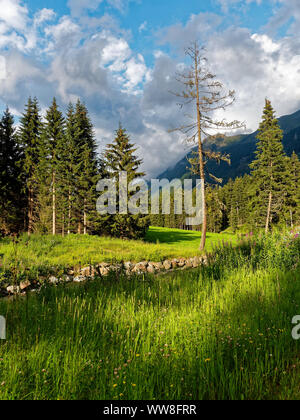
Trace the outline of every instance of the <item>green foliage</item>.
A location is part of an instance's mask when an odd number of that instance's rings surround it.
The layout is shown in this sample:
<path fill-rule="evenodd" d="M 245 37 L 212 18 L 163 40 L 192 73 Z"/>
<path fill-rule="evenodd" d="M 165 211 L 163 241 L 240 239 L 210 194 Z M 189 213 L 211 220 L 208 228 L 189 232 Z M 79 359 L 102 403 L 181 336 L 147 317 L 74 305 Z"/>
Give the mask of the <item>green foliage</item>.
<path fill-rule="evenodd" d="M 214 259 L 214 267 L 223 267 L 235 269 L 245 265 L 245 260 L 252 270 L 259 269 L 270 269 L 293 270 L 300 266 L 300 242 L 299 235 L 293 232 L 284 234 L 283 236 L 282 232 L 271 235 L 259 234 L 251 234 L 238 241 L 237 246 L 218 247 L 213 251 Z"/>
<path fill-rule="evenodd" d="M 21 163 L 22 173 L 22 178 L 24 183 L 24 187 L 27 197 L 27 217 L 26 224 L 29 234 L 33 232 L 34 228 L 34 224 L 37 218 L 36 206 L 37 202 L 38 184 L 38 169 L 41 146 L 41 137 L 42 125 L 37 98 L 32 99 L 30 97 L 25 107 L 25 110 L 20 120 L 20 125 L 18 133 L 18 137 L 22 153 L 22 159 Z"/>
<path fill-rule="evenodd" d="M 22 184 L 20 178 L 21 171 L 20 166 L 20 161 L 22 154 L 15 131 L 14 124 L 14 119 L 7 107 L 0 121 L 0 189 L 1 193 L 0 208 L 0 233 L 6 234 L 20 230 L 23 222 L 22 208 L 24 205 L 24 194 L 22 190 Z"/>
<path fill-rule="evenodd" d="M 74 117 L 75 121 L 75 143 L 78 150 L 75 161 L 75 168 L 76 178 L 70 181 L 73 184 L 75 180 L 76 186 L 74 204 L 75 216 L 77 224 L 77 232 L 85 234 L 93 230 L 92 224 L 96 217 L 96 185 L 99 178 L 98 167 L 98 157 L 96 152 L 97 146 L 95 139 L 94 130 L 87 108 L 84 104 L 79 101 L 76 104 Z"/>
<path fill-rule="evenodd" d="M 245 175 L 234 180 L 230 179 L 223 187 L 213 186 L 207 187 L 207 218 L 208 230 L 214 232 L 220 232 L 230 228 L 230 232 L 246 232 L 259 230 L 263 227 L 284 229 L 288 227 L 293 228 L 300 225 L 299 205 L 300 201 L 300 166 L 297 154 L 293 152 L 291 158 L 285 155 L 282 142 L 282 133 L 270 102 L 266 101 L 263 119 L 258 132 L 258 138 L 256 158 L 251 165 L 252 171 L 251 175 Z M 183 221 L 177 221 L 175 215 L 169 216 L 160 215 L 151 218 L 152 225 L 168 226 L 168 221 L 173 219 L 172 227 L 184 227 Z M 283 125 L 286 129 L 287 124 L 285 119 L 281 119 Z"/>
<path fill-rule="evenodd" d="M 258 226 L 264 226 L 267 222 L 267 230 L 270 223 L 278 221 L 279 213 L 282 208 L 284 201 L 284 197 L 286 193 L 287 176 L 286 157 L 284 153 L 282 141 L 283 133 L 275 116 L 274 111 L 269 100 L 266 100 L 262 121 L 259 128 L 256 158 L 251 164 L 253 182 L 255 183 L 256 193 L 252 200 L 253 210 L 255 214 L 256 222 Z M 266 223 L 266 217 L 269 208 L 269 218 Z"/>
<path fill-rule="evenodd" d="M 297 154 L 293 151 L 291 158 L 288 158 L 287 163 L 288 178 L 287 187 L 287 191 L 284 208 L 284 213 L 283 217 L 285 222 L 293 228 L 295 225 L 300 224 L 300 163 Z"/>
<path fill-rule="evenodd" d="M 104 167 L 104 173 L 107 177 L 116 179 L 117 189 L 117 204 L 119 201 L 120 189 L 118 180 L 120 172 L 127 172 L 127 185 L 135 180 L 144 176 L 146 174 L 138 170 L 143 161 L 135 155 L 137 149 L 130 141 L 125 129 L 120 125 L 113 142 L 107 145 L 104 155 L 103 165 Z M 118 204 L 117 205 L 117 215 L 107 215 L 102 217 L 102 228 L 106 234 L 117 237 L 132 239 L 144 238 L 150 223 L 150 219 L 146 216 L 140 214 L 136 215 L 128 214 L 124 215 L 120 214 Z M 134 193 L 127 191 L 127 197 L 128 201 L 132 197 Z"/>
<path fill-rule="evenodd" d="M 65 137 L 65 123 L 63 115 L 59 109 L 55 97 L 52 104 L 46 113 L 45 122 L 43 128 L 41 144 L 39 150 L 38 177 L 39 189 L 38 199 L 39 203 L 39 219 L 37 223 L 37 231 L 57 233 L 58 227 L 61 216 L 62 193 L 65 181 L 61 169 L 64 161 Z"/>
<path fill-rule="evenodd" d="M 223 138 L 208 138 L 205 146 L 205 142 L 203 146 L 223 154 L 229 154 L 231 162 L 230 166 L 225 162 L 218 163 L 210 161 L 207 165 L 207 169 L 217 177 L 223 179 L 223 185 L 227 183 L 230 178 L 234 180 L 237 177 L 242 177 L 250 172 L 249 164 L 255 159 L 255 154 L 258 132 L 256 131 L 250 134 L 243 134 L 236 136 L 231 136 Z M 300 143 L 298 140 L 300 136 L 300 111 L 295 112 L 297 113 L 278 118 L 278 122 L 284 133 L 283 142 L 285 153 L 290 157 L 293 151 L 300 157 Z M 192 157 L 192 153 L 190 152 L 173 166 L 164 171 L 159 177 L 161 179 L 165 178 L 171 180 L 175 178 L 183 179 L 190 176 L 190 167 L 188 160 Z M 197 147 L 192 150 L 197 151 Z"/>

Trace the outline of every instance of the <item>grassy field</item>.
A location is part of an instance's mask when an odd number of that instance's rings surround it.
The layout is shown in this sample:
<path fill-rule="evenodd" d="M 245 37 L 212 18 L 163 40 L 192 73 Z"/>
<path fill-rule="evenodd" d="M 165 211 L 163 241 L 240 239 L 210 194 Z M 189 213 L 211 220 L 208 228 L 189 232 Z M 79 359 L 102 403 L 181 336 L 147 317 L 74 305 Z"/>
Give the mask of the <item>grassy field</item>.
<path fill-rule="evenodd" d="M 236 399 L 287 399 L 300 398 L 299 387 L 299 342 L 292 340 L 291 333 L 293 316 L 300 313 L 300 272 L 299 265 L 300 241 L 278 237 L 265 239 L 257 238 L 241 244 L 236 248 L 224 247 L 216 252 L 214 265 L 208 267 L 156 277 L 130 278 L 111 276 L 102 281 L 98 280 L 79 285 L 63 285 L 43 289 L 40 293 L 23 298 L 12 301 L 0 300 L 0 313 L 7 318 L 8 332 L 7 342 L 0 343 L 0 399 Z"/>
<path fill-rule="evenodd" d="M 67 267 L 79 265 L 83 266 L 96 263 L 116 261 L 130 261 L 139 262 L 144 260 L 159 261 L 167 258 L 196 256 L 199 252 L 201 233 L 152 227 L 151 226 L 145 241 L 121 240 L 95 236 L 71 235 L 63 238 L 59 236 L 45 236 L 33 235 L 29 238 L 25 234 L 19 239 L 17 244 L 7 237 L 0 240 L 0 255 L 2 268 L 9 268 L 17 264 L 19 270 L 36 267 L 44 268 L 56 266 Z M 236 237 L 231 234 L 209 234 L 207 240 L 207 250 L 209 251 L 221 241 L 236 242 Z"/>

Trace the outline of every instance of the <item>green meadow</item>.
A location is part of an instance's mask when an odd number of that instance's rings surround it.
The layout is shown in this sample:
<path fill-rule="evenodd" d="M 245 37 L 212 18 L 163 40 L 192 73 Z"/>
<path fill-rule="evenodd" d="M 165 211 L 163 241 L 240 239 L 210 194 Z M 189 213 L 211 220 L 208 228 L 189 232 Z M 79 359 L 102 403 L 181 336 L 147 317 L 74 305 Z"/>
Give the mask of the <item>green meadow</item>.
<path fill-rule="evenodd" d="M 21 297 L 0 300 L 0 314 L 7 318 L 7 340 L 0 343 L 0 399 L 107 399 L 111 400 L 160 399 L 299 399 L 299 356 L 300 343 L 292 338 L 292 318 L 300 312 L 300 242 L 298 238 L 277 236 L 257 237 L 232 246 L 225 244 L 214 250 L 214 264 L 193 270 L 179 271 L 163 275 L 127 278 L 121 275 L 112 274 L 103 280 L 97 279 L 81 284 L 62 284 L 55 287 L 44 287 L 40 292 Z M 172 244 L 172 232 L 161 232 L 161 245 L 171 256 L 173 252 L 197 250 L 197 234 L 193 233 L 190 241 L 183 238 L 181 246 Z M 140 259 L 141 251 L 128 249 L 122 256 Z M 46 238 L 45 250 L 40 243 L 41 258 L 46 258 L 51 238 Z M 52 252 L 64 242 L 55 237 Z M 30 244 L 31 254 L 38 258 L 37 247 Z M 80 243 L 78 237 L 71 237 L 72 244 Z M 146 250 L 148 246 L 155 251 L 155 244 L 144 244 Z M 65 244 L 66 256 L 72 254 Z"/>
<path fill-rule="evenodd" d="M 148 232 L 145 241 L 114 239 L 116 238 L 82 235 L 70 235 L 65 237 L 48 235 L 33 235 L 29 238 L 25 233 L 14 242 L 9 238 L 0 238 L 0 257 L 3 268 L 10 268 L 17 265 L 19 270 L 38 268 L 42 270 L 52 267 L 63 267 L 82 266 L 104 262 L 115 262 L 128 261 L 139 262 L 144 260 L 153 261 L 161 261 L 167 258 L 184 257 L 192 257 L 200 254 L 199 249 L 201 233 L 197 232 L 163 228 L 151 227 Z M 228 233 L 220 234 L 209 233 L 207 239 L 207 251 L 211 251 L 216 246 L 222 242 L 229 242 L 236 243 L 236 236 Z"/>

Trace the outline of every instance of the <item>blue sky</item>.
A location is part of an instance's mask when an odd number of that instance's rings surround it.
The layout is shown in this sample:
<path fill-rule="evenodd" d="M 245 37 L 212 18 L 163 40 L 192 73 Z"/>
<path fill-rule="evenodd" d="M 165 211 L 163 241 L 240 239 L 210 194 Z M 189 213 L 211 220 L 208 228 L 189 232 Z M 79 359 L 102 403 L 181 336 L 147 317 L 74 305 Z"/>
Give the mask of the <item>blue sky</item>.
<path fill-rule="evenodd" d="M 144 159 L 144 167 L 149 175 L 155 175 L 176 162 L 188 150 L 178 133 L 169 134 L 169 129 L 184 121 L 184 117 L 170 91 L 178 89 L 174 76 L 177 70 L 188 64 L 183 52 L 190 42 L 196 39 L 206 47 L 207 57 L 212 70 L 228 89 L 236 89 L 236 103 L 224 114 L 215 117 L 246 121 L 248 131 L 256 129 L 261 115 L 265 97 L 270 97 L 279 116 L 300 109 L 300 0 L 180 0 L 23 0 L 0 0 L 0 107 L 9 106 L 18 120 L 28 96 L 37 95 L 43 114 L 55 94 L 63 111 L 68 103 L 79 98 L 85 101 L 92 117 L 100 150 L 110 141 L 119 122 L 123 123 L 139 147 L 140 154 Z"/>
<path fill-rule="evenodd" d="M 149 65 L 153 64 L 153 50 L 157 44 L 157 33 L 167 26 L 176 25 L 186 25 L 192 14 L 197 15 L 201 13 L 212 13 L 221 15 L 224 21 L 217 30 L 220 30 L 233 24 L 248 28 L 254 32 L 261 32 L 276 9 L 276 4 L 272 0 L 262 1 L 252 1 L 232 2 L 228 1 L 226 6 L 226 0 L 224 2 L 216 0 L 188 0 L 183 4 L 182 0 L 132 0 L 125 3 L 121 1 L 117 1 L 121 6 L 115 7 L 106 1 L 101 1 L 97 8 L 86 9 L 82 9 L 82 12 L 91 17 L 101 18 L 103 15 L 108 14 L 118 20 L 122 28 L 130 31 L 131 37 L 131 46 L 134 50 L 143 54 L 145 59 Z M 68 1 L 48 0 L 30 0 L 26 3 L 31 15 L 44 8 L 52 9 L 56 12 L 58 17 L 72 14 L 72 2 Z M 278 29 L 276 35 L 284 36 L 288 26 L 286 25 Z M 84 4 L 84 1 L 73 2 Z"/>

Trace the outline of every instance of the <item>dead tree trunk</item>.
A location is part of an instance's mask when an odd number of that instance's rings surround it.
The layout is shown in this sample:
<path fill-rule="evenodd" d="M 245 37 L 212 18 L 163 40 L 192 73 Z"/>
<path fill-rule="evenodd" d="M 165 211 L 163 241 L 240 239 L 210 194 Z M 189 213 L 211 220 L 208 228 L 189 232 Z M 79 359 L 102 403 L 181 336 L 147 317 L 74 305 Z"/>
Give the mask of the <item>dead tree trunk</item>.
<path fill-rule="evenodd" d="M 202 233 L 201 237 L 200 250 L 204 250 L 206 241 L 207 223 L 207 210 L 206 206 L 205 185 L 205 176 L 203 156 L 203 148 L 201 136 L 201 123 L 200 100 L 199 89 L 198 66 L 198 57 L 195 53 L 195 82 L 197 94 L 197 118 L 198 140 L 198 152 L 199 156 L 200 178 L 202 181 L 202 210 L 203 214 L 202 215 L 203 219 L 202 228 Z"/>

